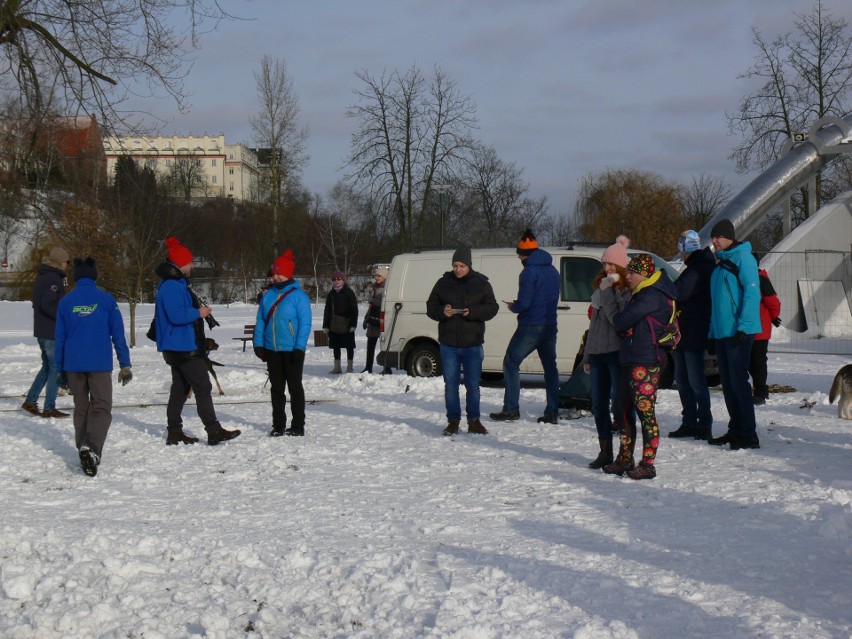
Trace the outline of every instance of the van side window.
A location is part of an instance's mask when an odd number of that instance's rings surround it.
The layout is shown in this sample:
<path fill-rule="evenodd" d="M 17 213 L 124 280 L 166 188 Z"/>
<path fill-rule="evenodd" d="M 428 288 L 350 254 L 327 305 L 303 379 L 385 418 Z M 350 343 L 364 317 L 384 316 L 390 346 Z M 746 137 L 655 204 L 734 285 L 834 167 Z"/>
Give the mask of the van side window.
<path fill-rule="evenodd" d="M 589 302 L 591 298 L 593 281 L 601 269 L 601 262 L 592 258 L 562 257 L 560 263 L 560 269 L 562 286 L 561 301 Z"/>

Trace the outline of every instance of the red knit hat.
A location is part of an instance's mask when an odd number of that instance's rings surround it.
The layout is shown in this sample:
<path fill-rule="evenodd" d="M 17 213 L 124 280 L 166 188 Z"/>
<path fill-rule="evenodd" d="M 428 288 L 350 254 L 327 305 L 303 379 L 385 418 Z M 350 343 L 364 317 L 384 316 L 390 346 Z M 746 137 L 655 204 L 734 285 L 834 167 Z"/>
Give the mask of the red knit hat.
<path fill-rule="evenodd" d="M 275 260 L 271 269 L 271 273 L 282 275 L 288 279 L 292 277 L 295 270 L 295 265 L 294 256 L 291 250 L 287 249 L 284 253 Z"/>
<path fill-rule="evenodd" d="M 186 247 L 182 246 L 177 238 L 173 237 L 170 237 L 165 240 L 165 246 L 168 247 L 168 260 L 180 268 L 193 262 L 193 257 L 191 252 Z"/>

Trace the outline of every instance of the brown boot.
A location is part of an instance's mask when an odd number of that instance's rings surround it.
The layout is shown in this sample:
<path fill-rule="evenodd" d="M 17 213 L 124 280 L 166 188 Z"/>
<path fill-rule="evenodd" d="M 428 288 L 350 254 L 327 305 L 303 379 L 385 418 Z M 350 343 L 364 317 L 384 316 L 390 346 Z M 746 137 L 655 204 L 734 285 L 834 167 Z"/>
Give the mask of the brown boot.
<path fill-rule="evenodd" d="M 237 438 L 241 433 L 241 431 L 237 429 L 229 431 L 223 428 L 217 423 L 207 431 L 208 437 L 208 445 L 216 445 L 222 442 Z M 285 436 L 287 433 L 285 430 Z"/>
<path fill-rule="evenodd" d="M 65 418 L 70 417 L 70 413 L 65 413 L 54 408 L 52 409 L 46 409 L 41 412 L 41 418 Z"/>
<path fill-rule="evenodd" d="M 169 429 L 167 437 L 166 445 L 188 444 L 194 444 L 198 442 L 198 438 L 186 435 L 181 429 Z"/>
<path fill-rule="evenodd" d="M 446 428 L 441 432 L 445 436 L 449 436 L 457 434 L 459 432 L 459 428 L 460 420 L 450 420 Z"/>
<path fill-rule="evenodd" d="M 481 422 L 479 418 L 475 418 L 477 419 L 468 420 L 468 433 L 485 435 L 489 433 Z"/>
<path fill-rule="evenodd" d="M 600 452 L 596 459 L 589 463 L 587 467 L 594 469 L 598 469 L 610 464 L 613 462 L 613 449 L 611 436 L 607 438 L 599 438 Z"/>
<path fill-rule="evenodd" d="M 25 411 L 35 416 L 41 416 L 41 412 L 38 407 L 38 404 L 33 402 L 24 402 L 21 407 Z"/>

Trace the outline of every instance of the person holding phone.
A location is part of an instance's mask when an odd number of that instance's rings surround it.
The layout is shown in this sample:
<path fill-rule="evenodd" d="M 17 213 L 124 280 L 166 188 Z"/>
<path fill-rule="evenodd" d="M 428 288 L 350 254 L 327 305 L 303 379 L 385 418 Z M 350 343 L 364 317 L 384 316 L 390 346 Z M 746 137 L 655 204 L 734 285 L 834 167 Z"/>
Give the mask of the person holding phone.
<path fill-rule="evenodd" d="M 445 386 L 445 401 L 448 424 L 442 433 L 447 436 L 458 434 L 461 417 L 461 409 L 459 387 L 463 368 L 466 393 L 466 414 L 469 433 L 488 434 L 480 419 L 480 382 L 484 352 L 485 322 L 495 317 L 499 309 L 492 287 L 486 276 L 473 270 L 471 251 L 469 247 L 459 247 L 452 256 L 452 270 L 446 273 L 436 282 L 427 301 L 427 315 L 438 323 L 438 333 L 442 370 Z"/>

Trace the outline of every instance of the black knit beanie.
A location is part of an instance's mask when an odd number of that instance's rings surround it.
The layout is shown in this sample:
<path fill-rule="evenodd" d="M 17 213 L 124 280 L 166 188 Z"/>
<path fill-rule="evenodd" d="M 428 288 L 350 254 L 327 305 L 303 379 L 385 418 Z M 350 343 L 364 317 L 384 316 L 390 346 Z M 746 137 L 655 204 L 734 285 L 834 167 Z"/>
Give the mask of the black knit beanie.
<path fill-rule="evenodd" d="M 720 237 L 729 239 L 736 242 L 735 230 L 732 222 L 728 219 L 723 219 L 714 225 L 710 233 L 710 237 Z"/>
<path fill-rule="evenodd" d="M 461 262 L 468 266 L 468 267 L 472 267 L 472 259 L 471 248 L 464 246 L 460 246 L 462 247 L 457 248 L 453 255 L 452 260 L 453 263 L 457 262 Z"/>
<path fill-rule="evenodd" d="M 78 281 L 82 278 L 88 278 L 96 281 L 98 277 L 98 271 L 95 263 L 95 259 L 91 257 L 88 257 L 83 260 L 79 258 L 74 258 L 73 267 L 73 272 L 74 280 Z"/>

